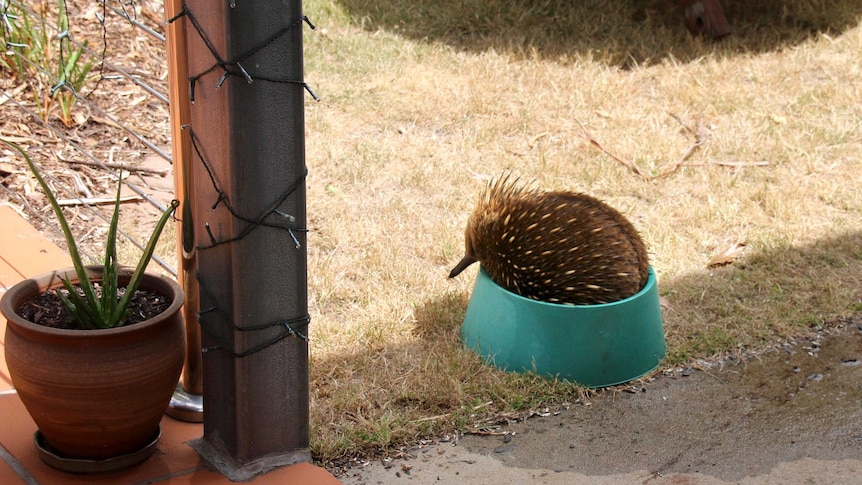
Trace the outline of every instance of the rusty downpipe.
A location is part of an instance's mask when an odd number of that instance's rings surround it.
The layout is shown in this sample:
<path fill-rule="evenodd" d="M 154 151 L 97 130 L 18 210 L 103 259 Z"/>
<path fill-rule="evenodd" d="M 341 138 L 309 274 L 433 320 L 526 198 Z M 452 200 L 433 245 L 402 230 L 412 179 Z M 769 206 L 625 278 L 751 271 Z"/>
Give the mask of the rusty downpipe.
<path fill-rule="evenodd" d="M 717 40 L 732 34 L 732 29 L 726 18 L 722 8 L 718 0 L 679 0 L 678 3 L 683 10 L 687 27 L 689 31 L 696 35 L 704 35 Z"/>
<path fill-rule="evenodd" d="M 191 181 L 191 144 L 189 134 L 184 128 L 190 121 L 190 110 L 188 78 L 188 55 L 186 45 L 186 30 L 184 22 L 169 22 L 166 26 L 172 144 L 175 196 L 181 203 L 178 213 L 177 223 L 178 281 L 183 288 L 185 296 L 183 311 L 186 330 L 186 356 L 181 380 L 166 412 L 173 418 L 191 422 L 203 422 L 203 386 L 200 326 L 197 319 L 199 304 L 197 282 L 195 278 L 196 262 L 191 204 L 193 197 Z M 182 0 L 165 0 L 165 20 L 172 18 L 182 11 Z"/>

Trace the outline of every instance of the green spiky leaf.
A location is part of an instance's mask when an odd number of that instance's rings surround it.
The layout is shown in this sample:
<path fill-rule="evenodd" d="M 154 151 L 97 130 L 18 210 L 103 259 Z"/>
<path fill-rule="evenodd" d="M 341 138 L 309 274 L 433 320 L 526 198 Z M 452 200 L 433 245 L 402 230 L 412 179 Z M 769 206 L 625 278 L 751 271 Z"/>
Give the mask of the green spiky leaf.
<path fill-rule="evenodd" d="M 119 297 L 119 266 L 116 249 L 122 182 L 122 172 L 118 178 L 118 183 L 114 209 L 108 231 L 100 295 L 89 276 L 68 223 L 52 191 L 27 153 L 17 145 L 6 140 L 1 140 L 6 144 L 19 153 L 25 160 L 48 199 L 63 232 L 74 267 L 81 293 L 67 280 L 62 281 L 69 294 L 64 296 L 60 290 L 55 292 L 83 329 L 109 328 L 124 325 L 128 312 L 128 307 L 135 292 L 153 255 L 157 241 L 169 219 L 180 203 L 174 200 L 161 216 L 148 241 L 143 253 L 122 297 Z"/>

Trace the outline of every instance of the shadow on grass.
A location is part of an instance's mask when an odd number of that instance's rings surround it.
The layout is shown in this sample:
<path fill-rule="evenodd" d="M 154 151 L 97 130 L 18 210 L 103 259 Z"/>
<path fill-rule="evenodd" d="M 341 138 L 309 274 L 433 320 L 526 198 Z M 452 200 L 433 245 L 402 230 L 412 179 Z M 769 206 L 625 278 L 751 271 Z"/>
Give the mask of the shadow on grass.
<path fill-rule="evenodd" d="M 460 406 L 465 395 L 475 391 L 463 391 L 470 382 L 462 382 L 468 374 L 484 373 L 481 363 L 461 349 L 457 336 L 457 329 L 466 307 L 467 295 L 449 292 L 419 305 L 414 312 L 415 326 L 410 333 L 387 343 L 356 346 L 354 350 L 311 359 L 312 451 L 318 459 L 327 460 L 388 449 L 392 446 L 432 434 L 450 425 L 451 413 Z"/>
<path fill-rule="evenodd" d="M 415 307 L 413 332 L 410 336 L 375 348 L 359 348 L 353 352 L 331 355 L 311 361 L 312 451 L 318 459 L 326 461 L 389 449 L 394 446 L 440 435 L 481 423 L 485 416 L 523 412 L 539 405 L 576 399 L 579 388 L 574 384 L 547 379 L 531 374 L 504 372 L 484 364 L 481 358 L 461 345 L 458 334 L 470 295 L 459 292 L 448 292 L 423 302 Z"/>
<path fill-rule="evenodd" d="M 450 292 L 428 301 L 424 302 L 415 309 L 414 314 L 415 322 L 414 333 L 423 340 L 437 340 L 443 337 L 450 339 L 457 339 L 460 326 L 463 321 L 469 301 L 469 294 Z"/>
<path fill-rule="evenodd" d="M 668 362 L 682 362 L 689 359 L 762 346 L 806 333 L 812 328 L 862 310 L 862 231 L 850 231 L 801 246 L 776 244 L 770 249 L 750 253 L 728 266 L 686 275 L 659 282 L 660 292 L 670 302 L 665 314 L 665 329 L 669 343 Z"/>
<path fill-rule="evenodd" d="M 490 415 L 504 416 L 540 405 L 577 399 L 580 391 L 575 385 L 529 374 L 504 372 L 483 364 L 482 359 L 462 346 L 458 335 L 469 298 L 468 293 L 449 291 L 415 305 L 412 331 L 393 341 L 357 347 L 352 351 L 311 359 L 313 451 L 318 459 L 327 460 L 382 450 L 470 426 Z M 862 231 L 851 231 L 801 246 L 770 244 L 769 250 L 752 251 L 729 266 L 659 281 L 660 292 L 671 302 L 664 314 L 669 354 L 663 366 L 730 352 L 752 350 L 796 336 L 809 335 L 810 329 L 862 309 Z"/>
<path fill-rule="evenodd" d="M 713 52 L 726 55 L 775 51 L 798 44 L 821 33 L 836 36 L 856 26 L 862 15 L 862 1 L 794 0 L 783 2 L 772 0 L 722 0 L 726 15 L 734 30 L 732 37 L 718 43 L 692 38 L 685 29 L 683 15 L 675 0 L 588 0 L 584 1 L 540 0 L 471 0 L 466 2 L 451 0 L 339 0 L 354 22 L 369 31 L 383 30 L 415 40 L 442 43 L 464 51 L 509 53 L 517 57 L 536 57 L 557 60 L 586 57 L 624 68 L 634 65 L 650 65 L 667 58 L 686 63 Z"/>

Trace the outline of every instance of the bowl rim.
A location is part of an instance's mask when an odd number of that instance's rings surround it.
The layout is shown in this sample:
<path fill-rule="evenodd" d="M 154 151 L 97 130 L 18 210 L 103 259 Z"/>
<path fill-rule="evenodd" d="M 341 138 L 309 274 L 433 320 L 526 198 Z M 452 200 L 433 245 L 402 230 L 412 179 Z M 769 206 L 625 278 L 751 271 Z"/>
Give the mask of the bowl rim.
<path fill-rule="evenodd" d="M 554 308 L 566 308 L 597 309 L 606 308 L 619 305 L 623 305 L 632 301 L 640 298 L 650 292 L 653 286 L 657 285 L 657 278 L 653 267 L 649 265 L 648 272 L 648 279 L 643 288 L 633 295 L 617 301 L 606 303 L 582 305 L 549 302 L 525 297 L 506 289 L 498 284 L 490 277 L 481 265 L 476 279 L 484 278 L 496 289 L 511 297 L 515 300 L 531 304 L 545 305 Z"/>

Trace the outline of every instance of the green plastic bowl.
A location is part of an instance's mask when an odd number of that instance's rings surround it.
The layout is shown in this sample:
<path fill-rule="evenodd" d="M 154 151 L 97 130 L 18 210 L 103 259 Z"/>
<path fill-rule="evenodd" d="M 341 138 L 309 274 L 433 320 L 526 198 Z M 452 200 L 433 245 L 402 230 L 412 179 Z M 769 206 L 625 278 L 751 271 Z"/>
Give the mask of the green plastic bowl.
<path fill-rule="evenodd" d="M 555 376 L 589 387 L 605 387 L 630 381 L 653 371 L 665 356 L 666 349 L 658 291 L 654 271 L 650 267 L 648 282 L 640 292 L 626 299 L 606 304 L 573 306 L 549 303 L 526 298 L 508 291 L 493 282 L 483 268 L 479 271 L 461 330 L 460 336 L 465 345 L 485 358 L 488 363 L 505 370 Z"/>

